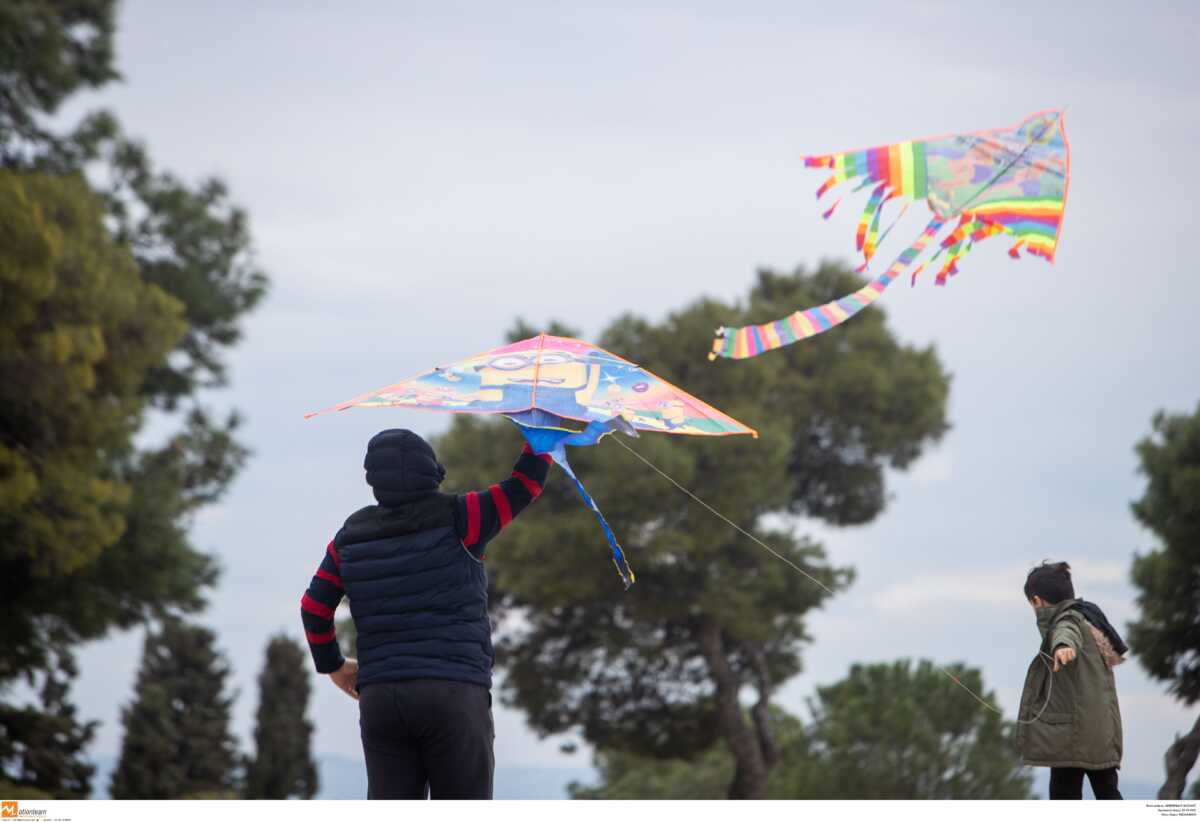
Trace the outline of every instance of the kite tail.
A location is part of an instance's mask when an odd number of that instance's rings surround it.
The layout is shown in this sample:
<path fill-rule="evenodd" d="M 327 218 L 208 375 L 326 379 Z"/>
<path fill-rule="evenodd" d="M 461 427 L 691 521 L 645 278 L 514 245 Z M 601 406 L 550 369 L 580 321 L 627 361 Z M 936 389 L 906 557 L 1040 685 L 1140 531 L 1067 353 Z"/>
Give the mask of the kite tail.
<path fill-rule="evenodd" d="M 991 236 L 1011 231 L 1002 224 L 984 216 L 967 212 L 962 215 L 958 226 L 941 241 L 939 250 L 929 262 L 935 261 L 945 250 L 947 258 L 938 273 L 935 280 L 936 285 L 944 286 L 948 277 L 958 273 L 958 262 L 971 251 L 976 243 Z M 1016 256 L 1011 249 L 1009 255 Z"/>
<path fill-rule="evenodd" d="M 880 183 L 874 190 L 863 211 L 856 230 L 856 248 L 863 253 L 863 264 L 857 269 L 860 274 L 867 269 L 881 240 L 880 235 L 880 224 L 883 207 L 890 201 L 898 196 L 897 192 L 888 188 L 888 183 Z"/>
<path fill-rule="evenodd" d="M 635 575 L 626 560 L 617 538 L 596 504 L 572 469 L 566 457 L 566 445 L 581 446 L 595 445 L 605 436 L 614 431 L 623 430 L 637 437 L 636 431 L 618 417 L 605 422 L 591 421 L 583 431 L 576 431 L 539 425 L 530 424 L 531 419 L 518 415 L 509 415 L 535 453 L 549 455 L 573 481 L 581 497 L 598 521 L 605 535 L 611 550 L 613 561 L 626 590 L 635 582 Z"/>
<path fill-rule="evenodd" d="M 851 294 L 819 306 L 796 312 L 783 319 L 763 324 L 738 327 L 724 327 L 718 330 L 709 359 L 714 360 L 718 357 L 741 359 L 752 357 L 816 335 L 844 322 L 875 301 L 897 276 L 911 265 L 944 225 L 944 220 L 934 217 L 912 245 L 900 254 L 886 271 L 866 285 Z"/>
<path fill-rule="evenodd" d="M 550 453 L 553 459 L 571 479 L 574 483 L 581 497 L 597 519 L 605 535 L 611 549 L 613 562 L 626 590 L 635 582 L 636 577 L 626 560 L 617 538 L 598 507 L 570 466 L 567 460 L 564 449 L 560 447 Z"/>

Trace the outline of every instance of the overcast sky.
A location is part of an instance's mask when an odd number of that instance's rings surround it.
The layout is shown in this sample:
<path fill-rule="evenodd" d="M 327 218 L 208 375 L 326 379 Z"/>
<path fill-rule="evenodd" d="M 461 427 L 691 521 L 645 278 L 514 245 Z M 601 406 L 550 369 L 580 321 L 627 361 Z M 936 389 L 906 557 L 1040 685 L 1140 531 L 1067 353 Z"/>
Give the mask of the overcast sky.
<path fill-rule="evenodd" d="M 817 685 L 841 678 L 852 662 L 924 657 L 980 667 L 1010 719 L 1038 636 L 1021 588 L 1028 567 L 1048 556 L 1072 562 L 1079 594 L 1100 604 L 1119 627 L 1137 615 L 1128 570 L 1133 553 L 1154 545 L 1127 507 L 1142 491 L 1133 449 L 1158 408 L 1190 412 L 1200 398 L 1200 336 L 1195 323 L 1194 203 L 1200 166 L 1190 160 L 1200 135 L 1200 14 L 1192 3 L 1123 4 L 1096 11 L 1013 1 L 990 10 L 957 3 L 639 3 L 567 4 L 125 2 L 120 11 L 117 57 L 125 83 L 76 101 L 66 115 L 110 105 L 161 166 L 192 180 L 217 173 L 249 213 L 259 262 L 273 276 L 270 298 L 247 320 L 245 340 L 232 354 L 232 387 L 209 398 L 215 406 L 241 408 L 254 457 L 225 500 L 195 522 L 194 541 L 219 557 L 225 572 L 203 621 L 215 628 L 235 671 L 236 728 L 247 750 L 258 695 L 255 683 L 267 637 L 280 629 L 302 640 L 297 604 L 326 543 L 348 513 L 371 500 L 360 469 L 364 442 L 381 427 L 405 426 L 433 435 L 447 424 L 439 415 L 360 410 L 304 422 L 301 414 L 499 343 L 515 317 L 560 318 L 592 337 L 616 314 L 631 309 L 655 320 L 705 294 L 729 300 L 746 294 L 756 269 L 851 257 L 858 204 L 825 224 L 812 197 L 821 176 L 802 167 L 800 155 L 1013 124 L 1036 110 L 1066 105 L 1073 174 L 1057 264 L 1006 258 L 1001 240 L 981 244 L 948 287 L 893 288 L 882 301 L 897 336 L 916 345 L 935 344 L 952 378 L 949 435 L 907 474 L 891 478 L 891 507 L 870 526 L 839 530 L 799 523 L 823 539 L 833 562 L 858 569 L 856 584 L 812 618 L 805 673 L 783 686 L 777 701 L 797 713 Z M 1194 720 L 1133 662 L 1118 668 L 1127 777 L 1159 779 L 1164 748 Z M 141 644 L 137 631 L 88 647 L 75 694 L 85 716 L 103 721 L 93 752 L 106 756 L 120 750 L 119 707 L 130 699 Z M 323 679 L 314 681 L 315 751 L 360 756 L 356 707 Z M 589 753 L 560 754 L 557 740 L 539 742 L 516 712 L 498 711 L 496 754 L 502 764 L 585 764 Z M 612 574 L 589 552 L 579 571 Z M 504 562 L 502 538 L 488 560 Z"/>

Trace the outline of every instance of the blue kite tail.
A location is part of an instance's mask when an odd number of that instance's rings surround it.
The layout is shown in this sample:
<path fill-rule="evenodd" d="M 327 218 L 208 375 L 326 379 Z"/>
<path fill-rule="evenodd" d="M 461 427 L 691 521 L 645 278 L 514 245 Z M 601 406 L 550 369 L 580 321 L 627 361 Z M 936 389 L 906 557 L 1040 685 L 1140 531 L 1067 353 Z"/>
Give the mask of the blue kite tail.
<path fill-rule="evenodd" d="M 583 446 L 596 444 L 602 437 L 616 429 L 620 429 L 620 423 L 609 421 L 605 423 L 592 422 L 581 433 L 545 427 L 533 427 L 517 419 L 513 419 L 532 449 L 537 453 L 547 453 L 573 481 L 581 497 L 598 521 L 605 535 L 611 550 L 614 563 L 626 590 L 635 582 L 635 574 L 628 564 L 617 538 L 596 504 L 570 466 L 565 453 L 565 445 Z"/>
<path fill-rule="evenodd" d="M 561 446 L 550 452 L 554 460 L 573 481 L 580 495 L 598 521 L 605 535 L 611 549 L 613 561 L 626 590 L 635 582 L 636 578 L 634 572 L 628 564 L 617 538 L 598 507 L 570 466 L 566 458 L 565 451 Z"/>

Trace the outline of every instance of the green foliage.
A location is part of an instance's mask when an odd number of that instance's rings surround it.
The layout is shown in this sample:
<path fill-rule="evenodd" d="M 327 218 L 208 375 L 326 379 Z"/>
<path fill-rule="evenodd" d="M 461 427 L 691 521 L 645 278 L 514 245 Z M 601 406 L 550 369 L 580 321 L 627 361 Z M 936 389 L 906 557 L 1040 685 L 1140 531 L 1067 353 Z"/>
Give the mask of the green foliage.
<path fill-rule="evenodd" d="M 50 0 L 11 0 L 0 5 L 0 152 L 6 153 L 14 148 L 14 138 L 45 141 L 49 136 L 38 125 L 38 115 L 53 113 L 65 98 L 82 87 L 98 87 L 118 77 L 113 67 L 114 0 L 72 0 L 65 2 Z"/>
<path fill-rule="evenodd" d="M 587 786 L 574 782 L 567 786 L 571 799 L 668 799 L 691 800 L 724 799 L 734 772 L 734 762 L 724 745 L 717 743 L 689 760 L 676 758 L 658 759 L 617 750 L 597 752 L 593 761 L 600 773 L 599 785 Z"/>
<path fill-rule="evenodd" d="M 906 659 L 892 664 L 853 665 L 847 678 L 831 686 L 818 688 L 816 700 L 810 700 L 812 756 L 820 763 L 819 779 L 799 768 L 790 779 L 782 772 L 779 777 L 807 798 L 850 799 L 997 799 L 1030 798 L 1031 778 L 1020 765 L 1012 743 L 1014 726 L 980 704 L 928 661 L 921 661 L 914 669 Z M 981 674 L 977 670 L 946 666 L 969 688 L 995 705 L 995 693 L 984 692 Z"/>
<path fill-rule="evenodd" d="M 1143 667 L 1155 678 L 1170 683 L 1169 691 L 1189 705 L 1200 699 L 1200 565 L 1200 405 L 1192 415 L 1159 413 L 1154 416 L 1152 434 L 1139 442 L 1136 448 L 1147 485 L 1143 497 L 1131 505 L 1135 517 L 1158 538 L 1162 547 L 1134 558 L 1131 577 L 1138 590 L 1140 618 L 1130 625 L 1129 642 Z"/>
<path fill-rule="evenodd" d="M 143 145 L 127 138 L 102 114 L 86 122 L 80 132 L 86 135 L 85 157 L 103 160 L 110 170 L 111 183 L 106 194 L 116 226 L 116 238 L 131 247 L 143 278 L 179 299 L 184 306 L 187 331 L 169 361 L 160 362 L 149 379 L 148 392 L 158 405 L 171 409 L 198 389 L 226 385 L 227 376 L 222 352 L 240 339 L 239 319 L 258 304 L 266 292 L 267 278 L 255 265 L 251 253 L 247 213 L 231 203 L 225 183 L 212 177 L 191 188 L 170 174 L 155 171 Z"/>
<path fill-rule="evenodd" d="M 120 536 L 124 525 L 120 514 L 130 495 L 129 485 L 107 470 L 105 455 L 124 447 L 141 422 L 143 379 L 156 361 L 163 359 L 184 333 L 181 305 L 159 288 L 142 282 L 128 250 L 110 240 L 103 223 L 102 203 L 78 180 L 0 172 L 0 219 L 5 237 L 0 249 L 5 311 L 0 330 L 0 390 L 4 395 L 4 429 L 0 446 L 0 464 L 5 468 L 0 507 L 0 526 L 9 537 L 0 551 L 2 561 L 27 563 L 36 577 L 66 575 L 90 563 Z"/>
<path fill-rule="evenodd" d="M 542 499 L 488 552 L 493 608 L 500 623 L 497 663 L 505 672 L 504 700 L 524 711 L 533 727 L 544 734 L 579 729 L 589 742 L 605 749 L 659 757 L 690 756 L 719 737 L 744 739 L 728 695 L 751 683 L 764 698 L 800 669 L 799 647 L 809 639 L 804 616 L 828 597 L 821 589 L 698 507 L 613 441 L 597 447 L 571 451 L 572 464 L 618 532 L 639 581 L 625 594 L 607 561 L 604 539 L 571 485 L 553 473 Z M 805 514 L 839 524 L 866 523 L 884 508 L 884 468 L 904 468 L 946 430 L 947 379 L 934 352 L 902 346 L 889 334 L 882 310 L 867 311 L 839 330 L 754 360 L 709 363 L 704 355 L 713 329 L 724 323 L 778 316 L 853 290 L 859 281 L 847 268 L 826 264 L 813 273 L 760 273 L 745 310 L 702 299 L 656 324 L 630 314 L 617 319 L 596 340 L 759 430 L 759 439 L 644 436 L 630 446 L 836 592 L 851 582 L 851 570 L 829 566 L 821 546 L 791 530 L 778 515 Z M 521 443 L 507 423 L 460 416 L 435 446 L 453 485 L 482 488 L 506 473 Z M 511 336 L 527 336 L 533 329 L 520 324 Z"/>
<path fill-rule="evenodd" d="M 1031 798 L 1031 780 L 1012 748 L 1012 726 L 974 700 L 925 660 L 914 669 L 905 660 L 892 664 L 854 665 L 846 679 L 818 691 L 816 700 L 810 700 L 811 722 L 804 728 L 799 720 L 776 708 L 771 717 L 781 751 L 780 764 L 771 772 L 765 796 L 775 799 L 998 799 Z M 602 777 L 597 787 L 569 786 L 573 799 L 694 799 L 723 797 L 734 770 L 734 759 L 720 742 L 688 759 L 657 760 L 617 751 L 600 750 L 595 758 Z M 980 672 L 955 666 L 950 669 L 972 689 L 983 690 Z"/>
<path fill-rule="evenodd" d="M 70 686 L 78 671 L 70 655 L 63 654 L 41 675 L 40 706 L 17 708 L 0 704 L 0 796 L 7 798 L 35 798 L 88 799 L 91 792 L 91 780 L 95 768 L 84 759 L 84 750 L 92 740 L 97 722 L 79 723 L 76 718 L 76 708 L 67 701 Z"/>
<path fill-rule="evenodd" d="M 131 440 L 143 421 L 146 377 L 186 333 L 181 303 L 141 277 L 129 252 L 110 238 L 104 226 L 102 203 L 78 177 L 60 178 L 0 171 L 0 280 L 4 285 L 4 309 L 0 322 L 0 527 L 7 537 L 0 549 L 0 637 L 6 652 L 0 660 L 0 682 L 44 666 L 48 651 L 141 620 L 149 611 L 167 606 L 199 607 L 198 589 L 216 577 L 211 562 L 188 546 L 182 530 L 186 513 L 215 496 L 244 456 L 229 440 L 229 430 L 216 428 L 198 411 L 185 429 L 160 450 L 135 452 Z"/>
<path fill-rule="evenodd" d="M 236 789 L 238 759 L 229 725 L 232 697 L 224 694 L 229 667 L 215 648 L 215 635 L 207 629 L 168 618 L 159 630 L 147 634 L 133 702 L 122 710 L 123 739 L 120 759 L 112 777 L 110 792 L 114 799 L 170 799 L 198 795 L 224 795 Z"/>
<path fill-rule="evenodd" d="M 240 318 L 263 297 L 267 281 L 251 260 L 247 219 L 217 179 L 190 186 L 154 168 L 143 146 L 126 137 L 111 114 L 96 113 L 65 134 L 48 128 L 47 119 L 71 93 L 116 79 L 113 50 L 115 3 L 110 0 L 20 0 L 0 5 L 0 397 L 0 526 L 6 538 L 0 549 L 0 709 L 24 720 L 9 727 L 11 748 L 33 745 L 52 716 L 28 716 L 1 701 L 17 676 L 36 682 L 54 656 L 66 656 L 74 644 L 172 612 L 198 610 L 217 573 L 213 561 L 190 546 L 186 532 L 192 512 L 219 497 L 248 454 L 235 438 L 239 417 L 215 418 L 197 405 L 196 390 L 225 383 L 224 351 L 238 340 Z M 158 447 L 138 447 L 134 440 L 150 407 L 179 412 L 177 430 Z M 54 796 L 75 792 L 78 779 L 63 770 L 63 782 L 46 788 Z"/>
<path fill-rule="evenodd" d="M 310 691 L 307 651 L 284 634 L 271 639 L 267 647 L 265 665 L 258 679 L 260 698 L 255 730 L 256 757 L 248 763 L 245 777 L 244 798 L 263 799 L 312 798 L 318 787 L 318 778 L 310 747 L 313 727 L 306 717 Z"/>
<path fill-rule="evenodd" d="M 49 793 L 15 783 L 0 777 L 0 796 L 7 800 L 36 799 L 44 800 L 56 798 Z"/>
<path fill-rule="evenodd" d="M 198 389 L 226 385 L 227 373 L 222 351 L 240 340 L 239 319 L 258 304 L 267 292 L 268 279 L 255 263 L 250 247 L 249 221 L 244 210 L 231 203 L 227 186 L 219 179 L 207 178 L 192 187 L 168 172 L 156 170 L 144 145 L 125 135 L 116 119 L 105 111 L 87 116 L 69 137 L 44 147 L 22 165 L 58 176 L 100 167 L 103 194 L 115 239 L 130 248 L 142 277 L 178 299 L 184 308 L 186 331 L 168 361 L 159 362 L 145 389 L 156 405 L 172 410 Z"/>

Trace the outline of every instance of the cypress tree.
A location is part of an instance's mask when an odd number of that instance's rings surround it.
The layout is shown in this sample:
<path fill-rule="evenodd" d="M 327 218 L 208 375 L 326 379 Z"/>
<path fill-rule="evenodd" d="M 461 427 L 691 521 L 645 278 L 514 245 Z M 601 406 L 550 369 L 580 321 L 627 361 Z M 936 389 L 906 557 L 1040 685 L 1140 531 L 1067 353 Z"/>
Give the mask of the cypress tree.
<path fill-rule="evenodd" d="M 318 787 L 316 768 L 311 755 L 312 724 L 306 717 L 310 691 L 306 650 L 285 635 L 277 635 L 270 640 L 266 650 L 265 664 L 258 678 L 260 700 L 256 718 L 255 737 L 256 757 L 248 763 L 245 784 L 245 799 L 261 799 L 312 798 Z"/>
<path fill-rule="evenodd" d="M 233 796 L 238 761 L 234 740 L 229 731 L 230 710 L 233 700 L 223 692 L 230 669 L 215 647 L 215 635 L 210 630 L 169 617 L 158 631 L 147 634 L 133 702 L 122 710 L 122 724 L 125 730 L 119 763 L 112 777 L 110 792 L 114 799 L 161 799 Z"/>

